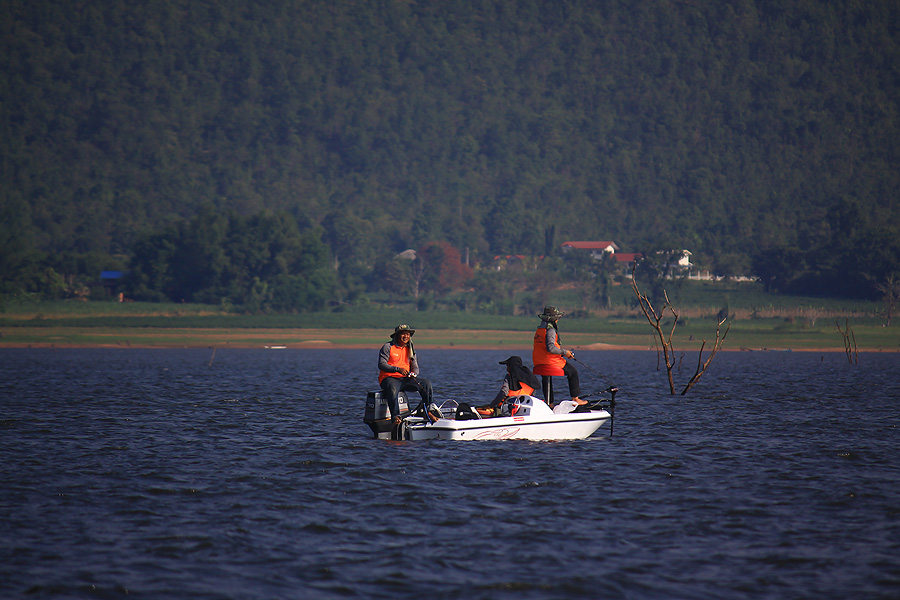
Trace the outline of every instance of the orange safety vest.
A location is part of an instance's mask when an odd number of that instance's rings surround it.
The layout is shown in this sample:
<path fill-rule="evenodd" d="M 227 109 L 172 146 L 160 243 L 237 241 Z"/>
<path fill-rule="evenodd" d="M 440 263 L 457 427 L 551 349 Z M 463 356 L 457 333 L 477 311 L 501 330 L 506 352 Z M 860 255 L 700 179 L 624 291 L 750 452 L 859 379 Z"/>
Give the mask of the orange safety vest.
<path fill-rule="evenodd" d="M 530 386 L 524 383 L 520 382 L 520 388 L 517 390 L 510 390 L 507 397 L 511 397 L 521 395 L 522 392 L 529 396 L 533 395 L 534 389 Z"/>
<path fill-rule="evenodd" d="M 566 366 L 566 359 L 561 355 L 553 354 L 548 351 L 546 347 L 546 342 L 547 328 L 540 327 L 535 331 L 532 358 L 535 369 L 540 365 L 547 365 L 561 369 Z M 562 349 L 557 339 L 555 343 L 556 348 Z"/>
<path fill-rule="evenodd" d="M 405 368 L 408 372 L 410 369 L 409 346 L 397 346 L 391 343 L 390 352 L 390 356 L 388 362 L 390 366 Z M 379 370 L 379 384 L 386 377 L 395 377 L 400 378 L 404 377 L 400 372 L 390 372 Z"/>

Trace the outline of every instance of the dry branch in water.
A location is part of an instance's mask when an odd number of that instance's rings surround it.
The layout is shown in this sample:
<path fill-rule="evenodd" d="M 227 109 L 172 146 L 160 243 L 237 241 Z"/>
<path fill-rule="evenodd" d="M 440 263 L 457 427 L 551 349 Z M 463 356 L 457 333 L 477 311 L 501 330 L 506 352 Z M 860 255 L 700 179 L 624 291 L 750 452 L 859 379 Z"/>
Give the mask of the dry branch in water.
<path fill-rule="evenodd" d="M 730 323 L 726 329 L 725 333 L 720 336 L 720 331 L 721 325 L 726 321 L 724 317 L 717 325 L 715 345 L 704 363 L 702 357 L 703 349 L 706 343 L 705 338 L 702 342 L 698 357 L 698 364 L 697 369 L 680 394 L 685 395 L 688 391 L 702 376 L 708 367 L 716 353 L 720 350 L 730 327 Z"/>
<path fill-rule="evenodd" d="M 654 308 L 648 297 L 640 291 L 632 268 L 631 287 L 637 297 L 642 311 L 650 324 L 656 332 L 662 348 L 667 370 L 667 377 L 671 394 L 675 395 L 675 386 L 672 372 L 674 365 L 675 352 L 672 342 L 672 338 L 678 323 L 679 315 L 671 304 L 665 291 L 663 293 L 665 300 L 659 311 Z M 703 350 L 707 342 L 703 339 L 699 354 L 697 369 L 680 394 L 685 395 L 690 388 L 699 380 L 708 368 L 716 353 L 720 350 L 730 328 L 730 323 L 723 334 L 720 326 L 727 321 L 727 317 L 718 322 L 715 343 L 707 359 L 703 361 Z M 661 322 L 667 311 L 673 315 L 674 319 L 671 330 L 666 334 L 662 328 Z"/>
<path fill-rule="evenodd" d="M 845 324 L 847 329 L 842 329 L 838 321 L 834 321 L 838 330 L 842 335 L 844 342 L 846 356 L 851 364 L 855 363 L 858 364 L 858 348 L 856 342 L 854 333 L 848 319 Z"/>

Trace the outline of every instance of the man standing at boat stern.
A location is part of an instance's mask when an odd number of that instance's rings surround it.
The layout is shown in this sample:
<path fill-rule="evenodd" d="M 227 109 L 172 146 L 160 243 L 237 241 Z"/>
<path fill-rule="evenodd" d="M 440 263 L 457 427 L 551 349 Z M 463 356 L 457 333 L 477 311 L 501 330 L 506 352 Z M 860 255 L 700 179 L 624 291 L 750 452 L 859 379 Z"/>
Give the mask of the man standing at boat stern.
<path fill-rule="evenodd" d="M 411 339 L 415 332 L 408 324 L 401 324 L 396 327 L 390 341 L 384 344 L 379 354 L 378 366 L 379 370 L 379 383 L 387 401 L 393 423 L 397 424 L 401 422 L 398 398 L 398 392 L 403 391 L 418 391 L 426 408 L 431 405 L 433 393 L 431 383 L 427 380 L 419 377 L 419 369 L 417 359 Z"/>
<path fill-rule="evenodd" d="M 535 332 L 532 357 L 534 366 L 534 374 L 540 374 L 545 379 L 551 375 L 558 374 L 566 376 L 572 401 L 579 405 L 588 403 L 578 397 L 581 393 L 579 375 L 577 369 L 565 359 L 569 358 L 574 359 L 574 353 L 570 350 L 562 348 L 559 339 L 557 322 L 565 314 L 553 306 L 547 306 L 539 316 L 542 322 Z M 547 398 L 547 403 L 551 400 Z"/>

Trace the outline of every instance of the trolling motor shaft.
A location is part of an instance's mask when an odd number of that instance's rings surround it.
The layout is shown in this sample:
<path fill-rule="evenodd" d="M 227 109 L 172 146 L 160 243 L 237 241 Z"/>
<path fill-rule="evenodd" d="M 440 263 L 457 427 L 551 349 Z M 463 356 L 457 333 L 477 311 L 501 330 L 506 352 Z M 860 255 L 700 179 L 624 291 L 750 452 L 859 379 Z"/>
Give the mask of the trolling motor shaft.
<path fill-rule="evenodd" d="M 611 386 L 605 391 L 608 391 L 611 395 L 610 400 L 609 402 L 611 407 L 615 405 L 615 396 L 618 391 L 619 391 L 617 387 L 615 386 Z"/>

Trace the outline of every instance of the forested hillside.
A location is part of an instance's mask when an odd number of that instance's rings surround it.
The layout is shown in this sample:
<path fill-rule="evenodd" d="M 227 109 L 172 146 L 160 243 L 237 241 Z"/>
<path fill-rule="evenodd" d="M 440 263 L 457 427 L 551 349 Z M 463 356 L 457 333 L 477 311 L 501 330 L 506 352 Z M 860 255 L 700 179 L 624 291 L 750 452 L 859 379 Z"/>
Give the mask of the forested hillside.
<path fill-rule="evenodd" d="M 499 254 L 545 255 L 567 239 L 613 239 L 624 251 L 687 247 L 702 266 L 727 274 L 757 272 L 774 290 L 802 286 L 821 293 L 853 293 L 863 281 L 868 294 L 900 269 L 900 122 L 900 5 L 896 1 L 740 0 L 665 1 L 519 0 L 274 0 L 257 3 L 222 0 L 1 0 L 0 5 L 0 275 L 32 289 L 48 270 L 63 278 L 102 268 L 129 267 L 136 248 L 152 246 L 205 211 L 244 216 L 287 213 L 322 244 L 345 289 L 398 251 L 444 241 L 477 264 Z"/>

